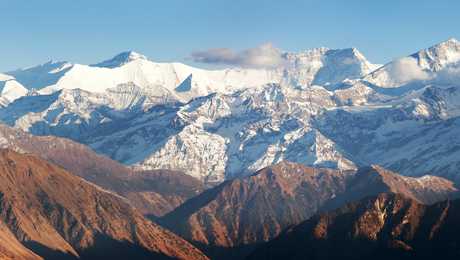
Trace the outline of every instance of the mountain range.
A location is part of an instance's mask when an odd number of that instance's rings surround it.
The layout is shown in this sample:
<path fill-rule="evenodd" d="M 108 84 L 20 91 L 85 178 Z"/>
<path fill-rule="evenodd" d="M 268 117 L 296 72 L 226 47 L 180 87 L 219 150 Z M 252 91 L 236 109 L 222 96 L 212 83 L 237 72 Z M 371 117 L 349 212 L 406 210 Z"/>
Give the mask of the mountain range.
<path fill-rule="evenodd" d="M 38 66 L 7 72 L 0 76 L 1 96 L 0 120 L 9 125 L 37 135 L 52 135 L 69 138 L 89 146 L 97 152 L 138 170 L 168 169 L 183 172 L 211 185 L 240 176 L 245 176 L 263 168 L 286 160 L 312 166 L 349 170 L 372 164 L 378 164 L 407 176 L 439 175 L 458 182 L 459 146 L 458 139 L 460 106 L 457 80 L 459 75 L 460 43 L 454 38 L 382 66 L 372 64 L 356 49 L 334 49 L 319 48 L 297 53 L 283 53 L 286 62 L 279 68 L 235 68 L 219 70 L 204 70 L 177 63 L 157 63 L 136 52 L 124 52 L 111 59 L 91 65 L 83 65 L 66 62 L 49 62 Z"/>
<path fill-rule="evenodd" d="M 226 181 L 216 187 L 208 189 L 202 183 L 188 175 L 168 170 L 142 171 L 134 171 L 104 156 L 98 155 L 86 146 L 64 138 L 49 136 L 34 136 L 20 130 L 3 125 L 0 129 L 0 146 L 20 153 L 5 151 L 5 156 L 10 154 L 22 158 L 38 160 L 40 164 L 47 164 L 44 160 L 62 167 L 69 171 L 68 175 L 72 174 L 76 182 L 81 177 L 99 189 L 120 198 L 146 216 L 189 241 L 213 259 L 242 259 L 253 251 L 257 246 L 278 236 L 288 227 L 301 223 L 316 213 L 331 210 L 370 195 L 374 195 L 381 192 L 392 192 L 400 194 L 419 203 L 428 204 L 458 197 L 458 189 L 453 182 L 440 177 L 426 176 L 415 178 L 402 176 L 375 165 L 348 171 L 307 167 L 301 164 L 284 161 L 276 165 L 265 168 L 249 176 Z M 29 249 L 25 248 L 15 255 L 37 254 L 48 258 L 63 256 L 25 244 Z M 34 184 L 32 179 L 27 181 L 36 188 L 47 188 L 48 180 Z M 39 200 L 36 205 L 22 211 L 28 213 L 46 202 Z M 84 196 L 76 192 L 67 199 Z M 82 258 L 89 259 L 95 256 L 85 253 Z M 66 225 L 60 232 L 71 232 Z M 43 159 L 31 158 L 30 152 Z M 11 172 L 12 179 L 21 172 Z M 29 189 L 26 185 L 18 184 L 20 188 Z M 101 245 L 97 244 L 94 250 L 100 250 Z M 11 189 L 3 193 L 11 196 Z M 7 228 L 15 225 L 8 221 Z M 30 169 L 40 169 L 37 164 Z M 19 189 L 18 195 L 26 192 Z M 47 240 L 49 231 L 44 231 Z M 85 211 L 84 215 L 93 214 Z M 108 208 L 107 214 L 113 210 Z"/>
<path fill-rule="evenodd" d="M 448 258 L 459 256 L 455 231 L 460 177 L 460 41 L 450 39 L 383 65 L 372 64 L 356 48 L 340 49 L 318 48 L 295 53 L 283 52 L 279 66 L 252 68 L 248 67 L 213 70 L 201 69 L 178 63 L 159 63 L 133 51 L 124 52 L 106 60 L 89 65 L 53 61 L 0 74 L 0 252 L 0 259 L 98 259 L 102 258 L 217 259 L 327 259 L 341 256 L 358 259 L 396 257 L 403 258 L 432 257 L 430 250 Z"/>

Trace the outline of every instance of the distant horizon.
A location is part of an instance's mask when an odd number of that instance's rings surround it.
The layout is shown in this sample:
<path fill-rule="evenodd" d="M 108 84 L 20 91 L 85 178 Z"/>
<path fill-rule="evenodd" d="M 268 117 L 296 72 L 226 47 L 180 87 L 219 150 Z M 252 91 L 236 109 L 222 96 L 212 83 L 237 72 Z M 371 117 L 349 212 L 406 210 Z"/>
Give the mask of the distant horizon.
<path fill-rule="evenodd" d="M 221 62 L 233 63 L 246 53 L 268 43 L 274 48 L 292 52 L 298 52 L 312 48 L 325 47 L 333 49 L 356 48 L 373 64 L 383 64 L 451 38 L 460 38 L 460 29 L 457 25 L 459 3 L 446 0 L 437 1 L 435 5 L 429 0 L 409 1 L 363 2 L 358 0 L 345 1 L 333 0 L 320 1 L 316 0 L 294 0 L 287 3 L 268 2 L 260 0 L 248 1 L 238 0 L 228 3 L 221 1 L 199 0 L 195 1 L 173 0 L 166 2 L 156 2 L 141 0 L 128 3 L 121 1 L 62 1 L 52 0 L 36 2 L 12 0 L 0 0 L 0 8 L 5 10 L 0 18 L 2 26 L 2 47 L 0 51 L 0 71 L 5 72 L 42 64 L 50 60 L 86 64 L 97 63 L 123 51 L 131 50 L 146 55 L 150 60 L 158 62 L 178 62 L 203 69 L 217 69 L 231 67 Z M 200 56 L 196 59 L 210 62 L 202 63 L 189 58 L 195 53 L 201 54 L 211 50 L 212 58 Z M 213 63 L 216 53 L 226 58 Z"/>

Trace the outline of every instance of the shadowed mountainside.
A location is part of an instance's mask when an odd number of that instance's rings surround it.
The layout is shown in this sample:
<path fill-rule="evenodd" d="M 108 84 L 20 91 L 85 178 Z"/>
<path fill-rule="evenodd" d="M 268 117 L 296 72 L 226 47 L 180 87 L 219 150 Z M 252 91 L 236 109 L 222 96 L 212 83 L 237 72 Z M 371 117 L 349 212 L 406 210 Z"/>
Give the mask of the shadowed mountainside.
<path fill-rule="evenodd" d="M 460 247 L 458 234 L 460 230 L 460 200 L 438 202 L 430 206 L 421 204 L 414 200 L 399 194 L 390 194 L 386 193 L 364 199 L 361 201 L 348 204 L 333 212 L 317 215 L 295 227 L 289 229 L 275 239 L 261 246 L 246 259 L 371 259 L 458 259 L 460 255 Z"/>

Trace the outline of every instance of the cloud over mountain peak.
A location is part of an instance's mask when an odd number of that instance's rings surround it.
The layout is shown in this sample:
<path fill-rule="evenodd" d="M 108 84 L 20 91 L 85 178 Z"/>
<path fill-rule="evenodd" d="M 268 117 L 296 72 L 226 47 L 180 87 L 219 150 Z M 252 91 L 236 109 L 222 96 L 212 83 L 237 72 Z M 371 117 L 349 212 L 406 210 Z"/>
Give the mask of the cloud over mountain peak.
<path fill-rule="evenodd" d="M 238 52 L 228 48 L 214 48 L 202 51 L 196 51 L 191 54 L 191 59 L 196 62 L 212 64 L 230 65 L 243 67 L 262 68 L 275 68 L 281 66 L 285 61 L 282 51 L 274 46 L 272 43 L 265 43 L 261 45 L 253 48 L 245 49 Z"/>

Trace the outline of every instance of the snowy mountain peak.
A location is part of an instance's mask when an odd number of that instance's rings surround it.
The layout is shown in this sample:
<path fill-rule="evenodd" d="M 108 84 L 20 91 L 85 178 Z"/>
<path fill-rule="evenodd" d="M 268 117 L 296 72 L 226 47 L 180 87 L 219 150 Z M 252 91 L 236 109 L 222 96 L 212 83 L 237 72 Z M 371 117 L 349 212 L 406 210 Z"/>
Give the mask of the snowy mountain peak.
<path fill-rule="evenodd" d="M 418 175 L 430 173 L 458 178 L 458 135 L 460 127 L 460 89 L 457 78 L 460 73 L 453 66 L 460 63 L 460 43 L 454 39 L 450 40 L 397 60 L 377 69 L 356 48 L 340 49 L 317 48 L 296 53 L 282 53 L 283 65 L 277 68 L 237 68 L 217 70 L 198 69 L 179 63 L 155 63 L 134 52 L 124 52 L 107 61 L 92 66 L 53 62 L 0 76 L 0 121 L 38 135 L 59 135 L 88 144 L 94 149 L 119 161 L 140 169 L 171 169 L 180 170 L 210 183 L 245 175 L 284 160 L 321 167 L 329 167 L 347 170 L 373 163 L 400 170 L 403 174 Z M 438 85 L 438 74 L 453 70 L 443 77 L 455 83 Z"/>
<path fill-rule="evenodd" d="M 114 68 L 119 67 L 132 61 L 139 60 L 147 60 L 149 59 L 145 56 L 136 52 L 132 51 L 127 51 L 120 53 L 115 56 L 112 58 L 96 64 L 90 65 L 96 67 Z"/>
<path fill-rule="evenodd" d="M 441 70 L 447 66 L 455 63 L 460 62 L 460 42 L 453 38 L 435 45 L 429 48 L 420 51 L 412 55 L 411 56 L 417 60 L 420 66 L 424 69 L 436 72 Z"/>
<path fill-rule="evenodd" d="M 414 86 L 424 81 L 436 79 L 437 74 L 443 70 L 460 64 L 460 42 L 453 38 L 419 51 L 409 56 L 408 56 L 394 60 L 367 76 L 366 76 L 365 80 L 377 86 L 387 88 L 395 88 L 410 85 L 410 84 Z"/>
<path fill-rule="evenodd" d="M 458 45 L 460 44 L 460 40 L 459 42 L 456 38 L 449 38 L 449 39 L 434 46 L 445 46 L 454 45 Z"/>
<path fill-rule="evenodd" d="M 5 81 L 10 80 L 15 78 L 11 76 L 6 74 L 0 73 L 0 81 Z"/>
<path fill-rule="evenodd" d="M 346 79 L 357 79 L 375 70 L 379 65 L 371 64 L 356 48 L 340 49 L 331 49 L 322 47 L 313 49 L 298 53 L 287 53 L 286 58 L 290 67 L 287 73 L 287 84 L 298 86 L 320 85 L 325 86 L 332 86 L 341 82 Z"/>
<path fill-rule="evenodd" d="M 356 48 L 348 48 L 350 49 L 345 49 L 347 50 L 357 58 L 363 61 L 368 62 L 367 58 Z"/>

